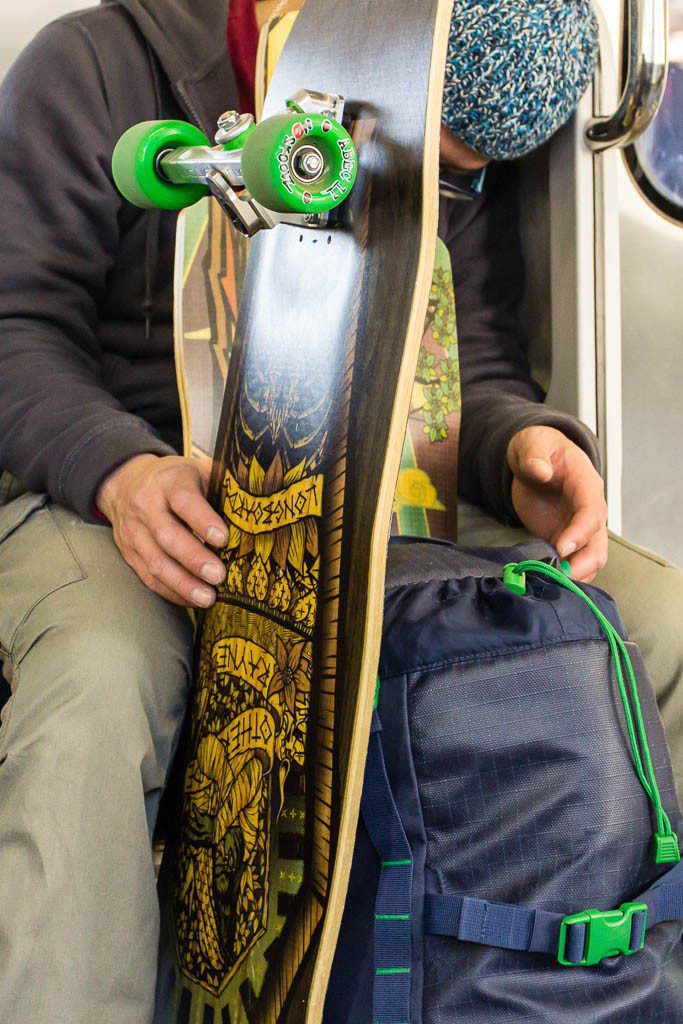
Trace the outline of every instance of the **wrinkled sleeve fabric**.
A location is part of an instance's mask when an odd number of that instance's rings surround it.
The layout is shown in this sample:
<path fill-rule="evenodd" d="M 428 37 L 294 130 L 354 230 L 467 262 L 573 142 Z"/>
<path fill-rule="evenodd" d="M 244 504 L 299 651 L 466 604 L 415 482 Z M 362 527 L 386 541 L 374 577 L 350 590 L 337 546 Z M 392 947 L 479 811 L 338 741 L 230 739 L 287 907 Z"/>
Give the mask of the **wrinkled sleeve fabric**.
<path fill-rule="evenodd" d="M 19 478 L 27 489 L 46 492 L 55 500 L 91 520 L 96 489 L 109 472 L 137 453 L 173 453 L 145 421 L 127 412 L 103 385 L 100 372 L 101 353 L 98 338 L 98 308 L 106 292 L 108 274 L 117 257 L 121 201 L 112 182 L 110 167 L 114 140 L 104 77 L 91 39 L 76 21 L 48 25 L 19 57 L 0 86 L 0 382 L 0 466 Z"/>
<path fill-rule="evenodd" d="M 526 427 L 543 424 L 560 430 L 586 452 L 598 469 L 599 455 L 596 439 L 590 430 L 576 418 L 545 405 L 543 388 L 531 377 L 526 341 L 517 312 L 523 288 L 522 256 L 518 224 L 515 170 L 509 167 L 491 167 L 488 173 L 487 190 L 483 199 L 467 202 L 441 200 L 440 234 L 450 251 L 454 282 L 462 393 L 462 418 L 459 455 L 459 492 L 468 500 L 487 509 L 503 522 L 518 523 L 511 498 L 512 475 L 507 462 L 507 447 L 513 435 Z"/>

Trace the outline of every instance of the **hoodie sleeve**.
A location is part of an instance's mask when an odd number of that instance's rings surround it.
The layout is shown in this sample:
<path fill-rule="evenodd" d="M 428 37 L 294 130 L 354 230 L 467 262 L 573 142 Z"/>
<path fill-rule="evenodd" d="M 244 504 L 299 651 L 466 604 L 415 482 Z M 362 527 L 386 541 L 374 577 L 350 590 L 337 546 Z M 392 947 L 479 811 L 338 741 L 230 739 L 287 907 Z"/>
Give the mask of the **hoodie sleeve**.
<path fill-rule="evenodd" d="M 65 21 L 46 27 L 20 56 L 0 86 L 0 382 L 0 465 L 19 478 L 29 490 L 48 492 L 52 498 L 91 520 L 96 489 L 109 472 L 133 456 L 147 451 L 161 455 L 173 452 L 145 421 L 127 412 L 101 383 L 98 311 L 106 292 L 108 274 L 117 257 L 121 200 L 112 182 L 110 167 L 114 132 L 108 110 L 106 88 L 96 54 L 86 30 L 75 21 Z"/>
<path fill-rule="evenodd" d="M 518 227 L 514 172 L 509 168 L 491 167 L 484 199 L 467 202 L 450 201 L 442 207 L 440 232 L 450 251 L 453 271 L 462 391 L 462 417 L 459 454 L 459 491 L 466 499 L 491 511 L 500 521 L 518 522 L 511 499 L 512 475 L 507 462 L 507 447 L 514 434 L 528 426 L 543 425 L 559 429 L 587 453 L 595 466 L 599 468 L 597 441 L 591 431 L 575 417 L 544 405 L 544 390 L 532 378 L 526 351 L 526 345 L 517 311 L 523 287 L 522 255 Z"/>

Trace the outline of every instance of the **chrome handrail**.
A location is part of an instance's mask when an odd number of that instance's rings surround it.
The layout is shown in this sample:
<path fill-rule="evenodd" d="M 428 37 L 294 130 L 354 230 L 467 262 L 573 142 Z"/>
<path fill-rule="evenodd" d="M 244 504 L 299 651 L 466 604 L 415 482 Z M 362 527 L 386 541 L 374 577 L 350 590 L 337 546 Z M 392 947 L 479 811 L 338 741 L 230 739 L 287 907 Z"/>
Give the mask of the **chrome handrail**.
<path fill-rule="evenodd" d="M 628 49 L 626 67 L 626 82 L 616 111 L 611 116 L 591 118 L 585 132 L 587 146 L 594 152 L 613 147 L 624 147 L 634 142 L 647 128 L 655 116 L 662 99 L 666 82 L 668 62 L 667 56 L 668 38 L 668 0 L 624 0 L 624 23 L 627 27 L 626 37 Z"/>

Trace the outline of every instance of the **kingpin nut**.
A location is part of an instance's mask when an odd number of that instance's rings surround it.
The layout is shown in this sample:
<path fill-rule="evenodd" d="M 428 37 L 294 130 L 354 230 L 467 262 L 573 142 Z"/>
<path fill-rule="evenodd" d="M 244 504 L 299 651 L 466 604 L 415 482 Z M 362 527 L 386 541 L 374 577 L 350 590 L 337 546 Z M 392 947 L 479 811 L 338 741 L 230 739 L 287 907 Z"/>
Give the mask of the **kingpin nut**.
<path fill-rule="evenodd" d="M 230 146 L 232 142 L 251 128 L 254 122 L 252 115 L 248 114 L 241 114 L 237 111 L 229 110 L 220 115 L 217 122 L 217 131 L 215 137 L 216 144 L 224 146 L 228 148 L 235 148 Z"/>

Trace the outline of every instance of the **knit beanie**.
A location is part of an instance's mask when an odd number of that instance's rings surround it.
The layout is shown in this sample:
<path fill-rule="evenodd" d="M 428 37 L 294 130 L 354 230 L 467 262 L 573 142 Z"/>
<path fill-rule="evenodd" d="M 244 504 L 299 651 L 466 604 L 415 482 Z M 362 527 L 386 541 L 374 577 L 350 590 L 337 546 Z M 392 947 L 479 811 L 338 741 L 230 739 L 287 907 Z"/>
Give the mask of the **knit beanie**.
<path fill-rule="evenodd" d="M 507 160 L 522 156 L 545 142 L 569 119 L 591 79 L 598 53 L 598 31 L 596 18 L 589 0 L 455 0 L 451 22 L 443 102 L 443 119 L 454 135 L 482 155 L 497 160 Z"/>

